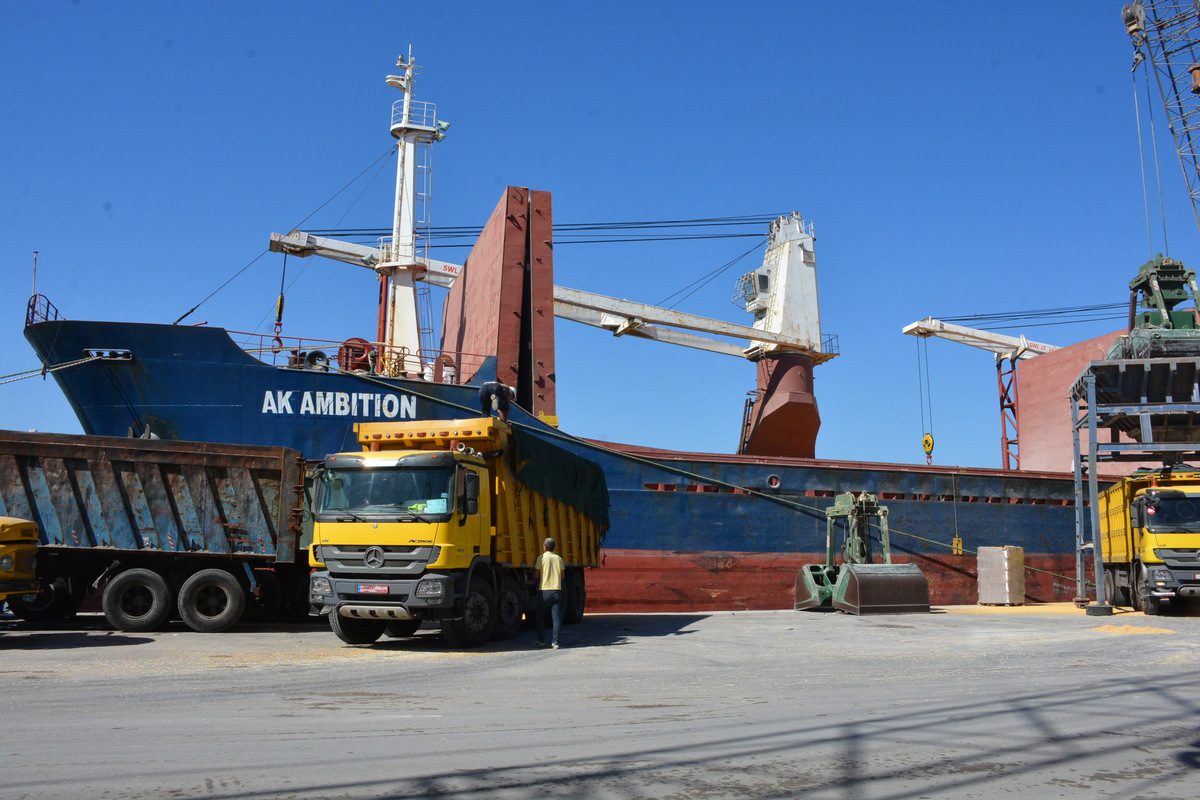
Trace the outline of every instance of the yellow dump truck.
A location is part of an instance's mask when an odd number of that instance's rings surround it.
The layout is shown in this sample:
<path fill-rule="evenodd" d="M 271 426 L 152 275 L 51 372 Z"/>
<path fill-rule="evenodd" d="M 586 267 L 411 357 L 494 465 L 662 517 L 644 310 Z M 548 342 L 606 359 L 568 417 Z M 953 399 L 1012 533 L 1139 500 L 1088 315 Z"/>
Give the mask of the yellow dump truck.
<path fill-rule="evenodd" d="M 35 578 L 35 560 L 39 536 L 36 524 L 30 521 L 12 517 L 0 516 L 0 603 L 7 601 L 11 597 L 16 598 L 37 593 L 38 587 Z"/>
<path fill-rule="evenodd" d="M 517 431 L 496 417 L 457 420 L 357 424 L 355 428 L 362 451 L 329 455 L 317 475 L 313 502 L 314 532 L 311 553 L 310 603 L 313 613 L 328 615 L 333 633 L 349 644 L 370 644 L 383 635 L 408 636 L 426 621 L 438 622 L 445 638 L 454 646 L 469 647 L 514 635 L 536 601 L 537 582 L 533 567 L 546 537 L 553 537 L 566 566 L 563 589 L 565 622 L 581 621 L 586 603 L 585 568 L 597 566 L 600 542 L 608 523 L 608 494 L 602 470 L 595 464 L 539 436 Z"/>
<path fill-rule="evenodd" d="M 1186 598 L 1200 596 L 1200 473 L 1166 470 L 1140 471 L 1105 490 L 1099 497 L 1100 527 L 1106 597 L 1115 605 L 1129 605 L 1148 614 L 1159 614 L 1164 603 L 1175 604 Z"/>

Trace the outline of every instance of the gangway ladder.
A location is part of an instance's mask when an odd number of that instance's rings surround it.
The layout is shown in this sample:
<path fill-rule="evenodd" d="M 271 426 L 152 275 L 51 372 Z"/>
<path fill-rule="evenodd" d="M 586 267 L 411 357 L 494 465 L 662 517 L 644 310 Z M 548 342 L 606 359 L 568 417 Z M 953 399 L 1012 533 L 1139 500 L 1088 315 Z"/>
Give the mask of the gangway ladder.
<path fill-rule="evenodd" d="M 1198 441 L 1159 441 L 1179 438 L 1177 423 L 1200 416 L 1200 357 L 1113 359 L 1090 362 L 1072 386 L 1070 401 L 1072 422 L 1073 466 L 1076 533 L 1076 606 L 1086 607 L 1086 614 L 1097 616 L 1112 615 L 1113 609 L 1105 589 L 1103 551 L 1100 543 L 1099 466 L 1103 462 L 1159 460 L 1170 465 L 1189 457 L 1200 457 L 1200 437 L 1185 429 L 1184 437 Z M 1096 589 L 1096 603 L 1087 603 L 1086 568 L 1090 552 Z M 1109 442 L 1100 442 L 1100 429 L 1109 431 Z M 1123 430 L 1135 441 L 1120 441 L 1119 433 Z M 1084 482 L 1086 478 L 1088 514 L 1084 510 Z M 1081 440 L 1086 429 L 1086 442 Z"/>
<path fill-rule="evenodd" d="M 415 154 L 416 160 L 414 196 L 415 248 L 419 263 L 428 264 L 430 256 L 430 239 L 432 200 L 432 160 L 433 152 L 432 141 L 418 140 Z M 415 286 L 417 309 L 418 336 L 421 352 L 422 374 L 432 369 L 432 363 L 426 363 L 426 359 L 434 352 L 434 327 L 430 284 L 422 279 Z"/>

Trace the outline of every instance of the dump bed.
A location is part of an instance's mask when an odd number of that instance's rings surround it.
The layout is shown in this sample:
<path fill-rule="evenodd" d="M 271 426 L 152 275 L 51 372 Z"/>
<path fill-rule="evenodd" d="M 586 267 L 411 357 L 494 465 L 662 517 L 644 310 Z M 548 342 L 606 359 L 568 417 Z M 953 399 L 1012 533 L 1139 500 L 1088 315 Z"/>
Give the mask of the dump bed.
<path fill-rule="evenodd" d="M 607 489 L 602 471 L 593 463 L 525 433 L 512 437 L 506 453 L 496 460 L 496 488 L 493 505 L 496 536 L 495 556 L 498 561 L 516 566 L 533 566 L 546 537 L 553 536 L 557 542 L 557 551 L 567 566 L 597 566 L 602 535 L 607 527 Z"/>
<path fill-rule="evenodd" d="M 1102 492 L 1098 497 L 1102 554 L 1105 563 L 1127 563 L 1132 560 L 1135 548 L 1130 528 L 1129 507 L 1135 493 L 1149 485 L 1149 479 L 1144 480 L 1129 478 L 1115 484 Z"/>
<path fill-rule="evenodd" d="M 141 439 L 0 431 L 0 514 L 36 521 L 45 547 L 233 555 L 284 563 L 294 563 L 300 542 L 300 500 L 303 490 L 303 463 L 298 452 L 284 448 Z"/>
<path fill-rule="evenodd" d="M 453 451 L 465 458 L 481 457 L 492 471 L 493 483 L 491 495 L 495 561 L 516 566 L 532 566 L 549 535 L 557 539 L 557 551 L 568 566 L 598 566 L 600 542 L 608 526 L 609 501 L 605 476 L 598 465 L 556 445 L 552 440 L 516 428 L 497 418 L 360 424 L 355 427 L 360 442 L 367 450 L 396 450 Z"/>
<path fill-rule="evenodd" d="M 1102 555 L 1106 563 L 1123 564 L 1139 559 L 1146 561 L 1149 557 L 1143 550 L 1153 553 L 1154 547 L 1195 546 L 1193 541 L 1180 542 L 1180 537 L 1195 537 L 1195 529 L 1161 531 L 1152 534 L 1149 542 L 1141 542 L 1131 520 L 1130 508 L 1139 494 L 1152 488 L 1166 492 L 1181 492 L 1191 495 L 1200 494 L 1200 473 L 1177 470 L 1169 473 L 1157 471 L 1131 475 L 1099 494 Z"/>

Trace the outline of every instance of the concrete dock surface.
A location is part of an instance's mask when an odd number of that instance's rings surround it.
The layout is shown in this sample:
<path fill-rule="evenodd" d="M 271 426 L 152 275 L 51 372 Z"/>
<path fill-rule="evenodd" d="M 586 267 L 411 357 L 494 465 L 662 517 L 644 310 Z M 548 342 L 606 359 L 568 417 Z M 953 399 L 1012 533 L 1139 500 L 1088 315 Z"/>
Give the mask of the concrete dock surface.
<path fill-rule="evenodd" d="M 160 633 L 130 634 L 108 631 L 101 617 L 87 614 L 54 631 L 0 619 L 0 697 L 3 703 L 4 798 L 529 798 L 1176 798 L 1195 795 L 1200 782 L 1200 615 L 1090 617 L 1066 605 L 1025 608 L 940 608 L 928 615 L 853 617 L 838 613 L 779 611 L 588 616 L 583 625 L 564 627 L 561 650 L 536 649 L 532 630 L 472 652 L 451 651 L 434 630 L 368 647 L 343 646 L 323 625 L 244 626 L 216 635 L 196 634 L 176 623 Z"/>

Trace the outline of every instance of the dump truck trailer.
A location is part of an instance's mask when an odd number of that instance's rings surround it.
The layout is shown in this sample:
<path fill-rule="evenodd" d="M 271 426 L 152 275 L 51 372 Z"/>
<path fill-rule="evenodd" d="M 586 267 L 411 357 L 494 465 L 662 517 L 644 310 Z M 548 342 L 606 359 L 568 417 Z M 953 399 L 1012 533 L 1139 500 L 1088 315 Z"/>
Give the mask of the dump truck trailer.
<path fill-rule="evenodd" d="M 1200 473 L 1168 469 L 1144 470 L 1125 478 L 1099 495 L 1100 528 L 1106 598 L 1115 605 L 1131 606 L 1148 614 L 1158 614 L 1165 604 L 1175 605 L 1187 598 L 1200 597 Z"/>
<path fill-rule="evenodd" d="M 221 631 L 236 623 L 247 609 L 261 619 L 272 619 L 290 606 L 307 612 L 307 560 L 301 536 L 305 471 L 299 452 L 282 448 L 107 437 L 0 431 L 0 515 L 30 520 L 37 525 L 36 592 L 7 598 L 14 615 L 34 622 L 67 619 L 96 591 L 109 624 L 124 631 L 149 631 L 160 627 L 176 614 L 194 631 Z"/>
<path fill-rule="evenodd" d="M 310 563 L 317 568 L 310 584 L 312 612 L 328 615 L 333 632 L 349 644 L 370 644 L 383 635 L 412 635 L 423 622 L 436 622 L 451 645 L 466 647 L 513 636 L 535 605 L 539 580 L 533 568 L 546 537 L 554 537 L 566 567 L 563 586 L 565 622 L 581 622 L 586 602 L 585 568 L 597 566 L 602 536 L 608 525 L 608 496 L 603 472 L 595 464 L 494 417 L 456 420 L 359 424 L 354 427 L 363 451 L 330 455 L 315 479 L 314 534 Z"/>

